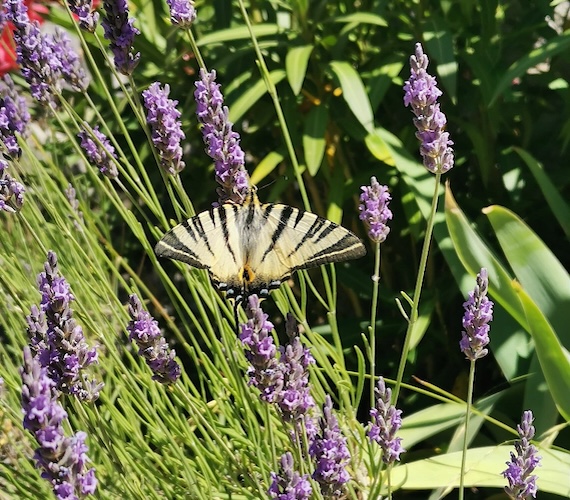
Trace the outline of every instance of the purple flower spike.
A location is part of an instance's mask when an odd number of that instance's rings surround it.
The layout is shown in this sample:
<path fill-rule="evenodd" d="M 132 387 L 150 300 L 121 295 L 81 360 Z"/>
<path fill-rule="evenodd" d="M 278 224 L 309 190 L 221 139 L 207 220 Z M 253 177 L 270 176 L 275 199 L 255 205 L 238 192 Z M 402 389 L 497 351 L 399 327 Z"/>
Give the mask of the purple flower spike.
<path fill-rule="evenodd" d="M 61 62 L 58 56 L 58 50 L 54 45 L 53 39 L 48 35 L 43 35 L 37 22 L 31 22 L 28 16 L 27 8 L 22 0 L 7 0 L 5 4 L 7 18 L 14 24 L 15 28 L 13 36 L 16 47 L 17 61 L 21 68 L 22 75 L 30 86 L 31 95 L 41 103 L 55 105 L 57 101 L 56 95 L 60 90 Z"/>
<path fill-rule="evenodd" d="M 360 212 L 360 219 L 364 221 L 369 228 L 369 236 L 373 241 L 381 243 L 385 241 L 391 229 L 387 225 L 387 221 L 392 219 L 392 211 L 387 207 L 391 198 L 387 186 L 380 185 L 375 177 L 371 177 L 371 182 L 370 186 L 362 186 L 361 190 L 359 210 Z"/>
<path fill-rule="evenodd" d="M 129 339 L 134 340 L 139 348 L 139 355 L 144 356 L 148 365 L 154 373 L 152 379 L 164 384 L 168 384 L 176 382 L 181 374 L 180 367 L 174 359 L 176 355 L 175 351 L 170 349 L 167 342 L 163 336 L 157 322 L 147 311 L 143 309 L 141 302 L 136 294 L 132 294 L 129 299 L 129 312 L 131 319 L 127 327 L 129 334 Z"/>
<path fill-rule="evenodd" d="M 24 427 L 34 434 L 39 446 L 35 451 L 34 457 L 37 467 L 43 470 L 41 476 L 52 484 L 56 498 L 63 500 L 78 499 L 95 492 L 97 484 L 94 468 L 87 470 L 89 460 L 87 456 L 88 448 L 85 442 L 87 435 L 82 431 L 70 437 L 65 437 L 62 422 L 67 418 L 67 414 L 58 402 L 54 391 L 56 384 L 49 378 L 47 369 L 41 365 L 37 357 L 33 357 L 30 347 L 24 347 L 24 363 L 20 371 L 22 382 L 22 408 L 24 416 L 23 423 Z"/>
<path fill-rule="evenodd" d="M 397 460 L 400 460 L 400 454 L 406 451 L 401 445 L 401 438 L 394 437 L 402 424 L 401 415 L 402 411 L 391 405 L 391 398 L 392 394 L 391 389 L 386 386 L 383 377 L 379 377 L 377 385 L 375 389 L 376 403 L 376 407 L 370 410 L 370 414 L 372 418 L 372 424 L 368 432 L 369 439 L 378 443 L 382 449 L 382 458 L 384 463 L 390 464 Z"/>
<path fill-rule="evenodd" d="M 181 28 L 189 28 L 196 19 L 196 12 L 194 2 L 193 0 L 167 0 L 167 3 L 170 9 L 170 19 L 173 25 L 175 25 Z"/>
<path fill-rule="evenodd" d="M 140 34 L 139 30 L 133 27 L 134 19 L 128 17 L 129 15 L 127 0 L 104 0 L 103 5 L 105 13 L 102 21 L 102 25 L 104 29 L 104 37 L 110 41 L 110 47 L 114 57 L 114 63 L 117 70 L 121 73 L 128 76 L 133 72 L 137 65 L 140 57 L 140 53 L 133 54 L 132 48 L 135 36 Z"/>
<path fill-rule="evenodd" d="M 302 476 L 293 469 L 294 464 L 292 454 L 288 451 L 280 458 L 280 469 L 279 474 L 271 472 L 272 483 L 268 491 L 271 498 L 281 500 L 308 500 L 313 492 L 308 478 L 308 474 Z"/>
<path fill-rule="evenodd" d="M 461 350 L 469 360 L 474 361 L 485 356 L 489 352 L 485 347 L 490 342 L 489 337 L 490 325 L 488 324 L 493 318 L 493 307 L 494 303 L 487 298 L 488 284 L 488 276 L 486 268 L 481 268 L 480 272 L 477 277 L 476 286 L 472 292 L 469 292 L 469 298 L 463 305 L 465 311 L 462 322 L 464 329 L 460 343 Z"/>
<path fill-rule="evenodd" d="M 61 66 L 61 74 L 66 82 L 70 85 L 73 90 L 79 92 L 85 92 L 89 82 L 86 74 L 84 70 L 81 66 L 79 57 L 71 45 L 71 40 L 67 34 L 63 29 L 56 28 L 53 38 L 54 47 L 57 47 L 57 51 Z"/>
<path fill-rule="evenodd" d="M 68 0 L 68 4 L 71 11 L 73 13 L 78 17 L 80 27 L 84 30 L 93 33 L 97 27 L 99 16 L 98 12 L 92 12 L 93 9 L 92 0 Z"/>
<path fill-rule="evenodd" d="M 49 250 L 43 272 L 38 275 L 38 288 L 42 295 L 40 307 L 33 305 L 30 314 L 27 318 L 31 349 L 38 358 L 42 367 L 46 368 L 48 375 L 58 391 L 73 395 L 82 400 L 91 401 L 97 399 L 103 384 L 88 380 L 84 370 L 89 366 L 97 362 L 97 352 L 95 348 L 90 349 L 84 338 L 82 329 L 75 321 L 72 316 L 71 302 L 75 299 L 66 280 L 60 275 L 57 263 L 57 255 Z"/>
<path fill-rule="evenodd" d="M 194 94 L 197 105 L 196 113 L 203 126 L 202 131 L 208 154 L 214 161 L 216 180 L 221 186 L 218 191 L 220 205 L 227 202 L 242 204 L 250 190 L 249 177 L 245 168 L 245 155 L 239 144 L 239 134 L 233 131 L 233 125 L 228 118 L 228 108 L 222 105 L 224 101 L 219 84 L 215 83 L 216 71 L 209 73 L 202 69 L 200 73 L 200 79 L 195 83 L 196 89 Z"/>
<path fill-rule="evenodd" d="M 107 138 L 96 125 L 89 134 L 86 128 L 77 134 L 81 141 L 81 146 L 85 152 L 88 158 L 93 164 L 99 168 L 100 172 L 108 178 L 113 179 L 118 176 L 118 171 L 115 162 L 116 158 L 115 149 Z M 98 139 L 98 143 L 93 139 L 92 135 Z"/>
<path fill-rule="evenodd" d="M 313 477 L 320 485 L 322 494 L 326 499 L 342 495 L 344 491 L 344 486 L 351 478 L 346 468 L 350 460 L 350 455 L 346 443 L 346 439 L 342 434 L 337 419 L 332 410 L 332 400 L 327 394 L 323 408 L 323 414 L 320 420 L 319 430 L 309 449 L 310 456 L 314 459 L 316 464 Z"/>
<path fill-rule="evenodd" d="M 23 185 L 11 177 L 7 172 L 8 164 L 5 160 L 0 158 L 0 210 L 11 213 L 19 212 L 23 205 L 25 189 Z"/>
<path fill-rule="evenodd" d="M 523 414 L 521 425 L 516 426 L 521 440 L 516 440 L 514 444 L 517 455 L 511 452 L 511 460 L 505 464 L 509 467 L 501 473 L 507 479 L 509 484 L 505 489 L 506 492 L 512 500 L 525 500 L 531 497 L 535 498 L 538 490 L 536 483 L 537 475 L 530 475 L 540 464 L 541 457 L 537 456 L 537 448 L 530 443 L 535 433 L 535 429 L 532 423 L 534 419 L 533 414 L 531 410 L 527 410 Z"/>
<path fill-rule="evenodd" d="M 148 89 L 142 92 L 145 107 L 147 110 L 147 122 L 151 129 L 153 143 L 159 155 L 161 166 L 171 175 L 175 175 L 183 169 L 185 164 L 182 160 L 182 149 L 180 145 L 181 140 L 185 138 L 185 134 L 182 132 L 180 120 L 181 113 L 175 108 L 179 101 L 173 100 L 168 98 L 170 88 L 167 84 L 162 89 L 158 81 L 150 85 Z"/>
<path fill-rule="evenodd" d="M 18 144 L 17 139 L 15 134 L 25 135 L 27 125 L 30 120 L 26 99 L 19 95 L 10 76 L 7 73 L 0 81 L 0 139 L 3 143 L 7 154 L 12 158 L 19 158 L 21 154 L 21 150 Z"/>
<path fill-rule="evenodd" d="M 449 133 L 444 131 L 447 120 L 445 114 L 440 111 L 440 105 L 435 101 L 443 94 L 437 87 L 435 78 L 427 73 L 428 58 L 424 53 L 421 44 L 417 42 L 415 53 L 410 59 L 411 74 L 409 80 L 405 82 L 404 89 L 405 93 L 404 100 L 405 107 L 410 105 L 415 116 L 414 123 L 417 129 L 416 136 L 421 143 L 420 152 L 425 166 L 431 173 L 445 173 L 453 167 L 454 161 L 453 150 L 450 146 L 454 143 L 449 139 Z"/>
<path fill-rule="evenodd" d="M 241 325 L 241 333 L 239 337 L 241 341 L 246 348 L 245 355 L 251 365 L 247 372 L 250 378 L 249 384 L 258 388 L 262 400 L 270 403 L 275 402 L 283 386 L 283 378 L 276 355 L 277 350 L 271 335 L 274 326 L 268 319 L 268 315 L 263 312 L 258 295 L 251 295 L 248 299 L 246 314 L 248 318 L 247 323 Z"/>

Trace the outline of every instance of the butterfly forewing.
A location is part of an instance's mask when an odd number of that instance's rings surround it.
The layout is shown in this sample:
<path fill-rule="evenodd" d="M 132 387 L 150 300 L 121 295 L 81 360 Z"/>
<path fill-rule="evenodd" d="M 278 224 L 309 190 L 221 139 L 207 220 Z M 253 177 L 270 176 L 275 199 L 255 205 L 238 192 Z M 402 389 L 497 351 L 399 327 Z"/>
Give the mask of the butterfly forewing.
<path fill-rule="evenodd" d="M 362 256 L 366 253 L 364 245 L 355 235 L 343 227 L 309 212 L 304 212 L 290 206 L 278 204 L 260 204 L 254 192 L 244 205 L 226 204 L 202 213 L 175 227 L 160 240 L 156 247 L 157 255 L 181 261 L 198 268 L 207 268 L 213 280 L 233 296 L 241 298 L 254 293 L 266 294 L 295 271 L 327 263 L 344 261 Z"/>

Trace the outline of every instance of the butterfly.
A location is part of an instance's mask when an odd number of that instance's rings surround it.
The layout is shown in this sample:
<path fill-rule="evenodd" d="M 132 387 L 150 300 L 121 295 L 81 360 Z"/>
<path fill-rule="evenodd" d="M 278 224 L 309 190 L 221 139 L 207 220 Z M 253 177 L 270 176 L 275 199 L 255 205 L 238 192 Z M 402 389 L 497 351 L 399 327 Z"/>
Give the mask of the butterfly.
<path fill-rule="evenodd" d="M 166 233 L 155 247 L 155 253 L 160 257 L 165 257 L 183 262 L 199 269 L 207 269 L 213 283 L 237 304 L 254 294 L 264 298 L 297 270 L 314 267 L 327 263 L 344 261 L 365 255 L 366 249 L 360 239 L 347 229 L 317 215 L 283 204 L 261 204 L 255 190 L 251 188 L 243 204 L 226 203 L 199 214 L 176 226 Z"/>

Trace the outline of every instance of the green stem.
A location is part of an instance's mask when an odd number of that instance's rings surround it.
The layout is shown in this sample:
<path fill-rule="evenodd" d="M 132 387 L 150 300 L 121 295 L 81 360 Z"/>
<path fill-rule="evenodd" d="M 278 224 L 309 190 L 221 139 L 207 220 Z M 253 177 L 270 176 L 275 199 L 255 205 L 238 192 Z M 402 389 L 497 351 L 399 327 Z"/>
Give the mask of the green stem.
<path fill-rule="evenodd" d="M 392 404 L 396 405 L 398 398 L 407 358 L 409 353 L 413 330 L 418 317 L 419 303 L 429 252 L 437 208 L 438 202 L 438 194 L 440 185 L 441 173 L 435 174 L 435 185 L 430 214 L 428 219 L 417 278 L 414 293 L 412 306 L 401 357 L 395 386 L 392 397 Z"/>
<path fill-rule="evenodd" d="M 475 369 L 475 360 L 472 360 L 470 364 L 468 387 L 467 405 L 466 409 L 463 444 L 461 468 L 460 473 L 459 500 L 463 500 L 464 496 L 464 479 L 466 459 L 467 449 L 468 430 L 473 397 L 473 393 Z"/>
<path fill-rule="evenodd" d="M 373 279 L 373 290 L 371 310 L 371 322 L 369 328 L 369 341 L 370 381 L 370 407 L 374 407 L 375 367 L 376 339 L 376 334 L 375 330 L 377 310 L 378 300 L 378 295 L 380 276 L 380 243 L 376 241 L 375 248 L 375 259 Z"/>

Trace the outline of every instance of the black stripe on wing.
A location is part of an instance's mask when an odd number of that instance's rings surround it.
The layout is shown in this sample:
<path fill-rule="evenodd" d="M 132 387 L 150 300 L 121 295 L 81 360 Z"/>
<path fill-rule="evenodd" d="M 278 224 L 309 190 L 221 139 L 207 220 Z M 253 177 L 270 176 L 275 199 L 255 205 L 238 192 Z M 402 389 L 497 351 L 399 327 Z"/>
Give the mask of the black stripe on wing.
<path fill-rule="evenodd" d="M 283 233 L 283 231 L 287 228 L 289 220 L 295 211 L 299 212 L 300 211 L 290 206 L 283 206 L 283 207 L 279 216 L 277 226 L 274 231 L 271 237 L 271 242 L 270 244 L 263 254 L 261 261 L 263 262 L 265 258 L 274 248 L 280 237 Z M 268 205 L 264 212 L 264 216 L 266 220 L 276 209 L 274 205 Z"/>

